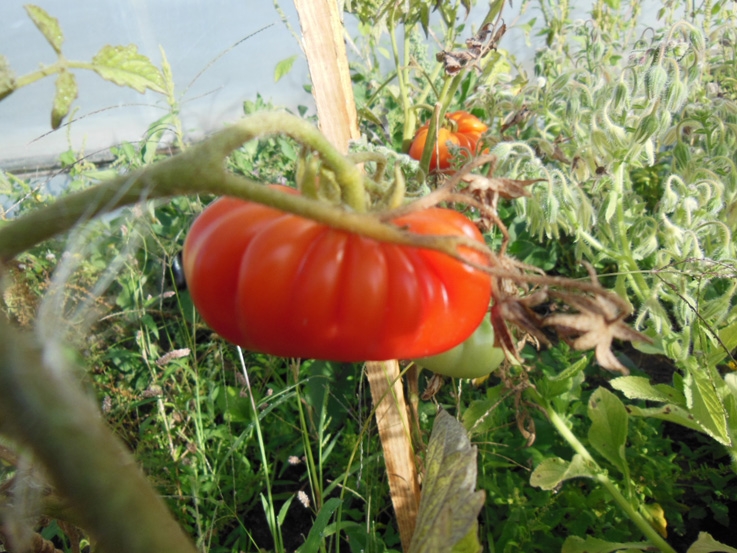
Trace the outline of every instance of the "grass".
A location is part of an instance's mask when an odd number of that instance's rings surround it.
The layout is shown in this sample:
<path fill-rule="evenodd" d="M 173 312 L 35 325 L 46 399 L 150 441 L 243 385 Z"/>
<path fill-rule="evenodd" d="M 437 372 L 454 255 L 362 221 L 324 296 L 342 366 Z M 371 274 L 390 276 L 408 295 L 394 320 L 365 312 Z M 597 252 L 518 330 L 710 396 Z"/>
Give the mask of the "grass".
<path fill-rule="evenodd" d="M 526 73 L 507 51 L 494 55 L 481 75 L 468 70 L 458 84 L 459 97 L 492 126 L 488 145 L 499 158 L 498 174 L 511 178 L 545 178 L 526 199 L 503 205 L 500 212 L 512 235 L 511 255 L 554 274 L 583 278 L 582 259 L 594 264 L 604 283 L 629 299 L 637 311 L 632 322 L 656 340 L 645 352 L 621 347 L 617 353 L 636 376 L 684 398 L 682 406 L 619 391 L 589 353 L 575 351 L 562 340 L 542 352 L 528 344 L 523 350 L 524 368 L 509 368 L 476 387 L 466 382 L 449 382 L 433 400 L 419 403 L 416 447 L 422 451 L 440 405 L 460 419 L 479 449 L 478 487 L 487 493 L 479 521 L 479 536 L 486 551 L 582 551 L 589 536 L 614 544 L 640 542 L 643 532 L 606 492 L 609 484 L 679 551 L 685 551 L 704 530 L 726 545 L 737 547 L 731 528 L 737 515 L 737 476 L 734 469 L 735 434 L 734 366 L 737 269 L 732 239 L 737 219 L 737 183 L 735 179 L 734 8 L 722 1 L 695 8 L 687 21 L 677 21 L 669 7 L 653 33 L 636 34 L 634 21 L 613 8 L 619 2 L 596 2 L 591 25 L 572 21 L 565 6 L 539 0 L 549 48 L 536 54 L 534 75 Z M 14 259 L 5 275 L 4 310 L 18 327 L 40 326 L 51 337 L 69 340 L 68 354 L 86 367 L 83 379 L 98 402 L 106 420 L 136 458 L 198 549 L 216 552 L 275 550 L 377 552 L 401 550 L 362 365 L 281 359 L 238 350 L 210 332 L 199 319 L 186 291 L 176 290 L 170 267 L 193 218 L 211 198 L 180 198 L 161 204 L 147 204 L 85 225 L 71 237 L 43 244 Z M 404 97 L 399 97 L 377 65 L 365 58 L 354 80 L 367 134 L 375 138 L 364 149 L 399 148 L 407 132 L 403 115 L 413 100 L 439 101 L 449 79 L 439 71 L 402 72 Z M 230 169 L 269 182 L 293 182 L 299 150 L 292 140 L 277 137 L 249 144 L 229 158 Z M 590 403 L 607 389 L 626 410 L 621 456 L 608 454 L 598 444 Z M 537 468 L 551 462 L 574 463 L 573 444 L 587 452 L 601 470 L 546 487 L 530 484 Z M 161 158 L 150 146 L 163 129 L 156 121 L 141 144 L 116 148 L 116 168 L 140 167 Z M 22 214 L 54 199 L 9 175 L 0 175 Z M 69 528 L 46 519 L 33 527 L 65 552 L 78 546 Z M 88 187 L 98 174 L 98 167 L 65 153 L 73 190 Z M 33 486 L 6 454 L 0 467 L 3 503 L 11 482 L 17 493 Z M 699 429 L 688 428 L 676 417 L 637 415 L 660 404 L 687 409 Z M 421 22 L 404 15 L 413 54 L 422 55 Z M 382 37 L 369 33 L 362 38 L 375 56 Z M 246 114 L 271 107 L 260 99 L 244 106 Z M 501 132 L 523 105 L 529 114 Z M 457 24 L 451 36 L 467 36 L 467 28 Z M 412 193 L 428 189 L 410 180 Z M 661 508 L 668 527 L 655 515 Z M 36 515 L 38 500 L 27 511 Z"/>

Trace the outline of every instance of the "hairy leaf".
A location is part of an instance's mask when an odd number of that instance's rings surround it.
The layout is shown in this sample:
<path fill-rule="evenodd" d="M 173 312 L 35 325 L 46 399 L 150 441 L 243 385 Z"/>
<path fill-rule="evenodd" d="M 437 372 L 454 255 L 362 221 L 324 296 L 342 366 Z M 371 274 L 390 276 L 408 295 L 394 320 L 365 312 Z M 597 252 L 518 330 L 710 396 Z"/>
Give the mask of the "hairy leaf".
<path fill-rule="evenodd" d="M 114 46 L 106 45 L 95 55 L 92 61 L 93 69 L 103 78 L 121 86 L 127 86 L 141 93 L 148 89 L 161 93 L 166 93 L 165 81 L 159 69 L 151 62 L 149 58 L 139 53 L 136 45 L 121 46 Z"/>
<path fill-rule="evenodd" d="M 15 76 L 9 64 L 7 59 L 4 55 L 0 54 L 0 100 L 1 100 L 11 94 L 16 89 L 16 83 Z"/>
<path fill-rule="evenodd" d="M 44 10 L 38 6 L 34 5 L 24 5 L 25 9 L 35 25 L 44 36 L 57 54 L 60 54 L 64 38 L 57 18 L 51 16 Z"/>
<path fill-rule="evenodd" d="M 450 551 L 470 533 L 475 530 L 478 515 L 484 502 L 484 491 L 475 491 L 477 474 L 477 449 L 471 445 L 465 430 L 461 424 L 445 411 L 440 411 L 436 418 L 428 447 L 426 461 L 426 473 L 423 486 L 416 528 L 409 549 L 410 553 L 438 553 Z M 465 547 L 463 551 L 472 551 Z"/>
<path fill-rule="evenodd" d="M 63 120 L 69 113 L 71 105 L 78 95 L 78 88 L 74 74 L 68 71 L 62 71 L 59 75 L 55 84 L 56 90 L 53 102 L 51 118 L 51 125 L 53 129 L 58 129 Z"/>

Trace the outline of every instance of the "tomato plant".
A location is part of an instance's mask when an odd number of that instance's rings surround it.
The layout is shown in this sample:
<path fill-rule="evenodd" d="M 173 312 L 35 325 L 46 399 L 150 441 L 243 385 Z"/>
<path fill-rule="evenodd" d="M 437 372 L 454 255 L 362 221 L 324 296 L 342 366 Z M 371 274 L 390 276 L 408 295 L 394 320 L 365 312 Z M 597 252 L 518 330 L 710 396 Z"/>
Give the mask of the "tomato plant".
<path fill-rule="evenodd" d="M 284 357 L 301 357 L 342 361 L 355 361 L 422 357 L 445 351 L 466 339 L 475 330 L 488 308 L 491 292 L 490 276 L 448 256 L 435 251 L 383 243 L 255 203 L 224 196 L 212 204 L 195 221 L 186 240 L 183 253 L 184 270 L 191 296 L 204 320 L 224 338 L 245 348 Z M 420 234 L 453 235 L 484 241 L 476 226 L 464 216 L 448 209 L 431 208 L 394 219 L 393 224 Z M 479 264 L 487 263 L 482 253 L 467 251 L 467 259 Z M 290 188 L 273 185 L 286 193 L 297 193 Z"/>
<path fill-rule="evenodd" d="M 489 318 L 485 317 L 475 331 L 463 342 L 443 353 L 415 360 L 416 365 L 442 375 L 458 378 L 476 378 L 490 374 L 503 362 L 505 355 L 502 349 L 495 346 L 495 337 L 494 330 Z"/>
<path fill-rule="evenodd" d="M 481 136 L 489 127 L 473 115 L 465 111 L 457 111 L 446 115 L 447 126 L 441 126 L 437 132 L 437 142 L 433 150 L 429 166 L 430 170 L 445 170 L 451 166 L 452 154 L 448 147 L 448 142 L 467 150 L 471 155 L 476 154 L 477 146 Z M 426 122 L 416 133 L 408 153 L 413 159 L 420 160 L 427 141 L 429 129 L 429 122 Z"/>

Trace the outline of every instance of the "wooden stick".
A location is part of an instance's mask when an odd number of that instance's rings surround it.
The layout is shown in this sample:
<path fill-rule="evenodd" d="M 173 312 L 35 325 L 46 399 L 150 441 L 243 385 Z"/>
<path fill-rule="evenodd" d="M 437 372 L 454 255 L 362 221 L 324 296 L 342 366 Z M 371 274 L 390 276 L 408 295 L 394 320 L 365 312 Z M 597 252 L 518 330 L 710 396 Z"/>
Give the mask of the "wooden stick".
<path fill-rule="evenodd" d="M 375 413 L 384 455 L 392 501 L 395 510 L 403 550 L 408 552 L 415 527 L 419 504 L 420 492 L 415 460 L 410 437 L 410 429 L 399 366 L 396 360 L 380 362 L 368 362 L 366 366 L 371 393 L 375 408 Z"/>
<path fill-rule="evenodd" d="M 303 36 L 303 46 L 308 62 L 313 87 L 312 92 L 316 103 L 320 129 L 329 141 L 342 152 L 347 152 L 349 140 L 358 138 L 357 116 L 343 37 L 343 29 L 336 0 L 295 0 Z M 415 461 L 411 443 L 406 404 L 403 391 L 398 362 L 392 361 L 370 362 L 365 366 L 376 411 L 376 419 L 383 448 L 393 505 L 396 513 L 403 550 L 408 552 L 416 523 L 420 493 Z"/>
<path fill-rule="evenodd" d="M 312 93 L 316 103 L 320 129 L 332 144 L 343 152 L 347 154 L 349 141 L 360 137 L 357 122 L 357 115 L 343 35 L 343 28 L 336 0 L 295 0 L 295 6 L 299 16 L 303 39 L 303 48 L 307 58 L 313 88 Z"/>

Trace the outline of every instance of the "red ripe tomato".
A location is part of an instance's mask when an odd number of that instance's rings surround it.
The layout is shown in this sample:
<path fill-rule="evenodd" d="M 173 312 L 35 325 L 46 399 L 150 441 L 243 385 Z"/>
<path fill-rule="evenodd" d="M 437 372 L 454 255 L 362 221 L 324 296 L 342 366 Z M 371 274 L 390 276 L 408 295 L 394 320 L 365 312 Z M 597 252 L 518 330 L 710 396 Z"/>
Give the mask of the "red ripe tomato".
<path fill-rule="evenodd" d="M 445 351 L 465 340 L 478 326 L 488 308 L 491 292 L 490 276 L 439 252 L 383 243 L 255 203 L 224 196 L 209 206 L 195 221 L 185 242 L 183 253 L 184 270 L 191 296 L 203 319 L 224 338 L 245 348 L 279 356 L 354 361 L 423 357 Z M 473 222 L 455 211 L 433 208 L 395 219 L 396 225 L 421 234 L 456 235 L 484 241 Z M 478 252 L 466 251 L 465 255 L 472 261 L 483 265 L 488 261 Z M 290 188 L 273 185 L 286 193 L 297 193 Z"/>
<path fill-rule="evenodd" d="M 467 150 L 472 155 L 477 154 L 477 146 L 481 136 L 489 127 L 473 115 L 465 111 L 458 111 L 446 115 L 446 119 L 452 128 L 442 127 L 438 129 L 437 143 L 433 150 L 429 167 L 431 171 L 448 169 L 451 165 L 452 155 L 447 146 L 448 141 Z M 408 153 L 413 159 L 420 160 L 426 143 L 429 129 L 429 122 L 426 122 L 416 133 Z"/>

